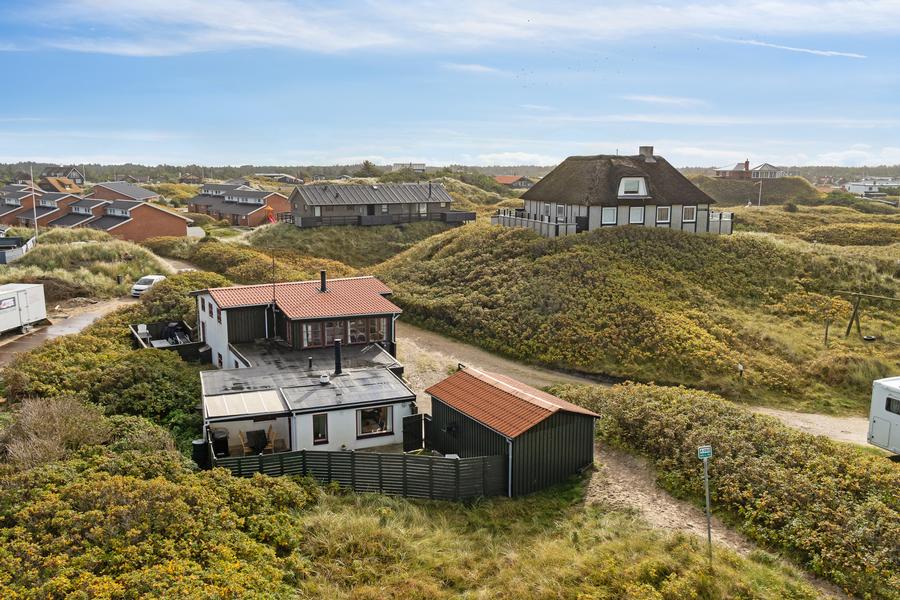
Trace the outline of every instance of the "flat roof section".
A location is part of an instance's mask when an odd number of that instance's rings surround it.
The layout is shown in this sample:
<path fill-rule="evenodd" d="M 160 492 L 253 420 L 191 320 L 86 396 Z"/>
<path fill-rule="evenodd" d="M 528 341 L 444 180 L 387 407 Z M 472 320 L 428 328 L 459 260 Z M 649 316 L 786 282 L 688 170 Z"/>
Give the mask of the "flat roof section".
<path fill-rule="evenodd" d="M 210 396 L 205 396 L 204 401 L 207 418 L 219 418 L 237 416 L 248 416 L 286 412 L 287 409 L 277 390 L 268 390 L 264 391 Z"/>
<path fill-rule="evenodd" d="M 317 377 L 310 377 L 300 385 L 282 388 L 281 392 L 290 410 L 294 412 L 309 412 L 325 409 L 331 409 L 409 400 L 415 400 L 415 394 L 397 377 L 387 369 L 348 370 L 337 376 L 331 376 L 328 383 L 322 384 Z"/>

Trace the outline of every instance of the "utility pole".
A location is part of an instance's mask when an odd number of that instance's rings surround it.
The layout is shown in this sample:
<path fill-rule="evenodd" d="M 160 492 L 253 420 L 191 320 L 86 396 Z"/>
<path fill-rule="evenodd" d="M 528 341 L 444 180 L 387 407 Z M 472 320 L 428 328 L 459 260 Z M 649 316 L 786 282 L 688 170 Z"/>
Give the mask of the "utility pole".
<path fill-rule="evenodd" d="M 39 232 L 38 227 L 36 210 L 37 200 L 36 192 L 35 191 L 36 187 L 34 182 L 33 173 L 33 164 L 30 167 L 31 191 L 32 208 L 33 216 L 33 222 L 35 233 L 35 246 L 38 242 L 38 236 Z"/>
<path fill-rule="evenodd" d="M 762 189 L 763 187 L 763 180 L 759 179 L 761 180 L 758 183 L 759 187 L 758 200 L 758 208 L 761 208 Z"/>
<path fill-rule="evenodd" d="M 703 460 L 704 474 L 705 502 L 706 506 L 707 526 L 708 553 L 709 565 L 711 571 L 713 566 L 712 557 L 711 519 L 711 508 L 709 486 L 709 478 L 708 463 L 709 459 L 712 455 L 712 448 L 710 444 L 698 447 L 697 452 L 698 458 Z"/>

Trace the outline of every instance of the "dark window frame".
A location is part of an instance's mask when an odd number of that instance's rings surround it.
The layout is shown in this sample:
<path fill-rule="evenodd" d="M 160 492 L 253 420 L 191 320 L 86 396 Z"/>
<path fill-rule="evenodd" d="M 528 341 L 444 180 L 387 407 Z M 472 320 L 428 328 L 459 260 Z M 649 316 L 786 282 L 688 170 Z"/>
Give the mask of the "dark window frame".
<path fill-rule="evenodd" d="M 312 419 L 312 431 L 313 445 L 323 445 L 329 443 L 328 424 L 328 413 L 315 413 L 311 415 Z M 316 417 L 321 417 L 325 419 L 324 439 L 317 439 L 316 434 Z"/>
<path fill-rule="evenodd" d="M 885 404 L 885 410 L 890 413 L 900 415 L 900 398 L 895 398 L 891 396 L 887 396 Z"/>
<path fill-rule="evenodd" d="M 392 435 L 394 434 L 393 421 L 393 405 L 381 405 L 356 409 L 355 413 L 357 440 Z M 380 431 L 372 433 L 362 433 L 362 421 L 360 413 L 366 410 L 379 410 L 382 409 L 387 409 L 387 417 L 386 422 L 388 429 L 384 431 Z"/>

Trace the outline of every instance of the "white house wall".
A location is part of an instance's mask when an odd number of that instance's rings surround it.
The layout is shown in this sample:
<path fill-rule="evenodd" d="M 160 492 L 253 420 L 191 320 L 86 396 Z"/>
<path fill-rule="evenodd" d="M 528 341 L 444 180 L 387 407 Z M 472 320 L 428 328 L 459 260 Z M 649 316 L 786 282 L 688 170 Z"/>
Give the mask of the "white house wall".
<path fill-rule="evenodd" d="M 290 440 L 291 436 L 290 427 L 290 417 L 286 416 L 273 419 L 254 421 L 251 419 L 237 421 L 217 422 L 212 422 L 208 424 L 210 428 L 217 429 L 224 429 L 228 431 L 228 440 L 229 448 L 241 447 L 239 433 L 254 430 L 263 430 L 267 431 L 271 425 L 278 439 L 283 440 L 286 448 L 290 448 Z"/>
<path fill-rule="evenodd" d="M 205 336 L 204 341 L 212 350 L 211 358 L 212 364 L 217 366 L 218 354 L 223 355 L 223 368 L 234 368 L 235 359 L 231 354 L 229 349 L 227 319 L 226 311 L 222 311 L 222 322 L 218 323 L 216 315 L 218 307 L 209 294 L 200 294 L 197 298 L 198 324 L 202 332 L 204 328 L 200 323 L 205 323 Z M 206 303 L 206 310 L 200 310 L 200 301 L 203 297 Z M 213 305 L 213 317 L 209 316 L 209 304 Z"/>
<path fill-rule="evenodd" d="M 357 422 L 356 409 L 334 410 L 325 412 L 328 416 L 328 444 L 313 445 L 313 414 L 299 414 L 294 416 L 294 449 L 321 450 L 361 449 L 402 443 L 402 422 L 404 417 L 412 414 L 412 409 L 409 402 L 392 404 L 393 435 L 386 435 L 357 439 Z"/>

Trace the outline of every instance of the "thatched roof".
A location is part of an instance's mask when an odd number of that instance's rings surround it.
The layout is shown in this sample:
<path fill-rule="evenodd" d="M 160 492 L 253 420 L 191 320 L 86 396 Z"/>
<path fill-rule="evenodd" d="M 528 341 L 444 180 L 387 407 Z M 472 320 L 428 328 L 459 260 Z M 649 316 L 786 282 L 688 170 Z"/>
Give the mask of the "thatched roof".
<path fill-rule="evenodd" d="M 714 204 L 714 200 L 696 186 L 662 157 L 654 156 L 651 163 L 642 156 L 595 155 L 569 157 L 527 191 L 521 198 L 528 200 L 579 205 L 614 205 L 626 202 L 630 204 Z M 640 198 L 619 198 L 618 193 L 619 182 L 624 177 L 645 177 L 648 185 L 649 196 Z"/>

